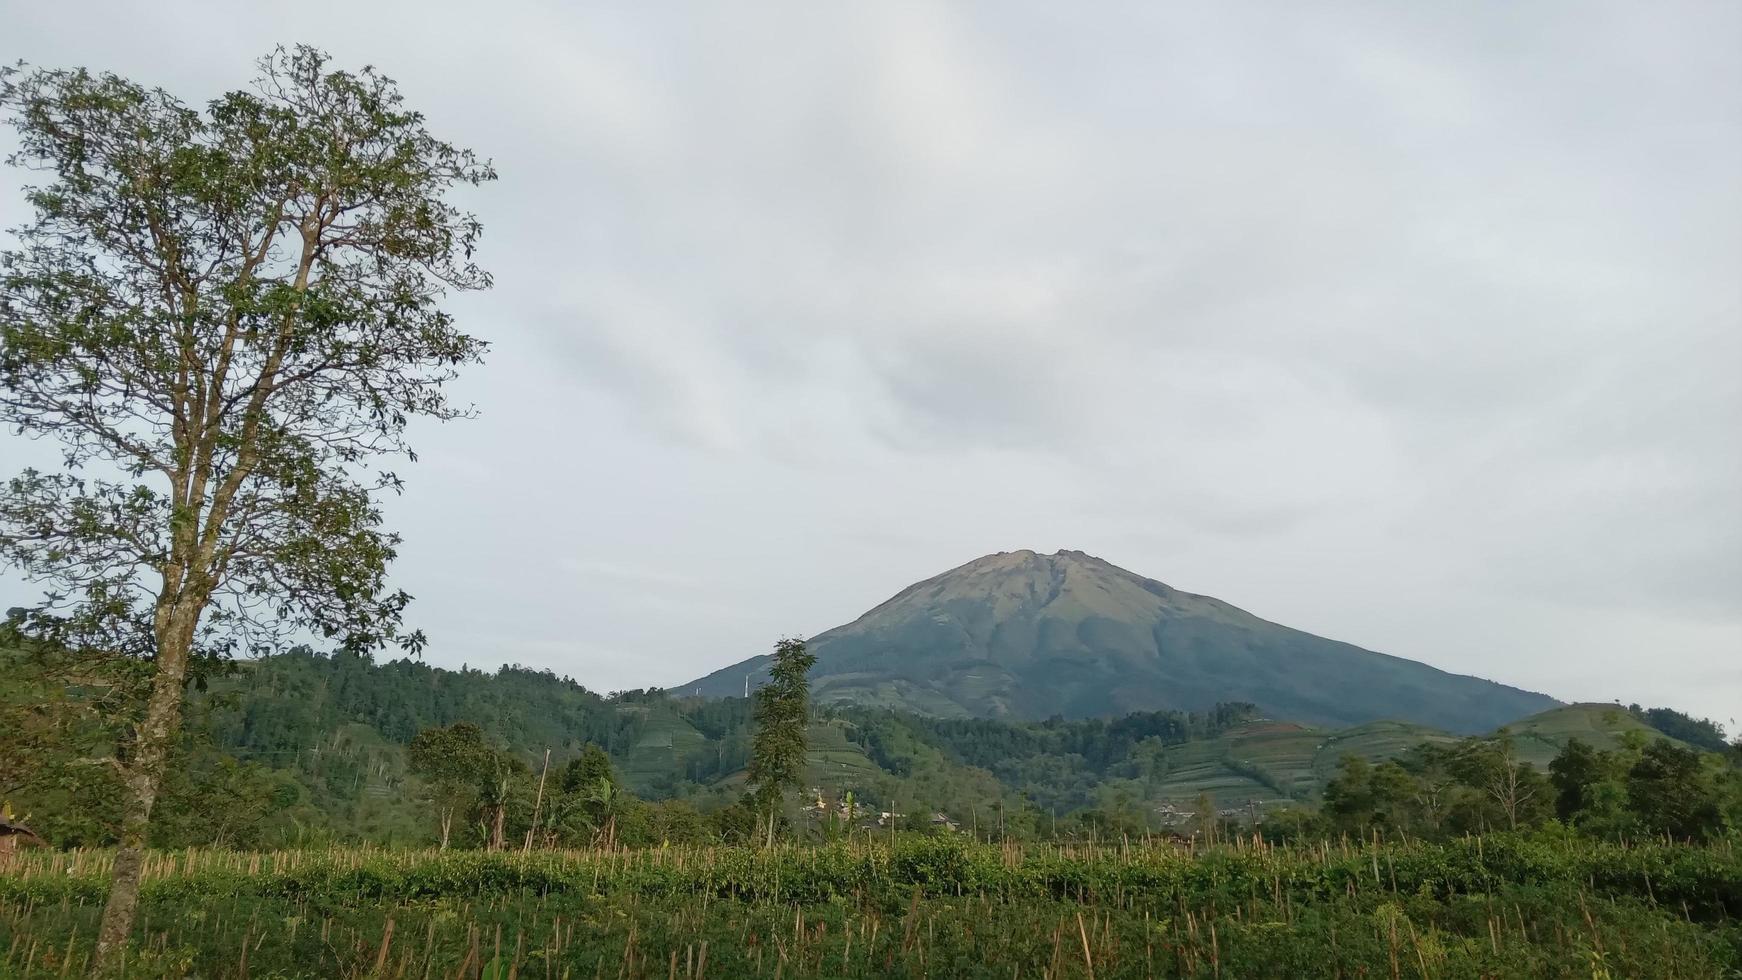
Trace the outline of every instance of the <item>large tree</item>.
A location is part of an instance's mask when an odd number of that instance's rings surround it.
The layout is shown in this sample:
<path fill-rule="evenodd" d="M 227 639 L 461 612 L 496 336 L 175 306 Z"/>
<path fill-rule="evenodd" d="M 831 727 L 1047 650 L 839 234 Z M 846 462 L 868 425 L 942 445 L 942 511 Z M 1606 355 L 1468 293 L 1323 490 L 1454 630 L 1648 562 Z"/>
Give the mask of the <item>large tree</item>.
<path fill-rule="evenodd" d="M 10 162 L 42 178 L 25 192 L 34 212 L 0 260 L 0 420 L 24 435 L 58 441 L 64 465 L 56 471 L 24 470 L 0 492 L 0 559 L 44 587 L 43 603 L 16 616 L 18 626 L 73 649 L 134 658 L 149 664 L 149 694 L 117 761 L 125 785 L 121 842 L 99 938 L 99 958 L 110 963 L 130 932 L 150 814 L 178 728 L 191 660 L 270 649 L 289 637 L 314 634 L 356 651 L 392 642 L 415 649 L 423 637 L 401 625 L 408 597 L 385 582 L 399 538 L 383 529 L 378 497 L 401 484 L 383 458 L 411 457 L 404 431 L 415 416 L 449 419 L 467 413 L 444 397 L 444 384 L 485 350 L 440 307 L 446 292 L 486 287 L 489 277 L 471 261 L 481 226 L 448 199 L 453 188 L 494 179 L 489 163 L 428 133 L 421 115 L 406 109 L 394 83 L 374 70 L 338 71 L 315 49 L 300 47 L 268 54 L 253 85 L 194 109 L 164 90 L 85 70 L 9 69 L 0 78 L 0 107 L 17 131 L 20 148 Z"/>
<path fill-rule="evenodd" d="M 772 845 L 775 822 L 783 795 L 798 784 L 805 763 L 809 719 L 808 674 L 816 659 L 800 639 L 782 639 L 776 645 L 768 683 L 757 689 L 754 717 L 756 727 L 748 773 L 757 807 L 767 821 L 767 843 Z"/>

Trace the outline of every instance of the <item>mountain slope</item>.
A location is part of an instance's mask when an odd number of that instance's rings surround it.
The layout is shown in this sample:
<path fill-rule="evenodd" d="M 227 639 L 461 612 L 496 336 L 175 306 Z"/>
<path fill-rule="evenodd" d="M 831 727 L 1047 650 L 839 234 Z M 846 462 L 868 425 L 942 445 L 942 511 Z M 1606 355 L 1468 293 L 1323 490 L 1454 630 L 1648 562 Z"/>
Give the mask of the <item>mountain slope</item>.
<path fill-rule="evenodd" d="M 1091 717 L 1154 709 L 1201 709 L 1222 701 L 1255 701 L 1274 717 L 1319 724 L 1349 725 L 1391 718 L 1462 732 L 1479 732 L 1557 704 L 1546 696 L 1392 657 L 1271 623 L 1217 599 L 1183 592 L 1075 550 L 1046 555 L 1019 551 L 989 555 L 909 587 L 855 621 L 812 639 L 812 689 L 818 700 L 889 706 L 943 716 Z M 731 696 L 763 682 L 768 658 L 755 657 L 674 689 L 674 693 Z"/>

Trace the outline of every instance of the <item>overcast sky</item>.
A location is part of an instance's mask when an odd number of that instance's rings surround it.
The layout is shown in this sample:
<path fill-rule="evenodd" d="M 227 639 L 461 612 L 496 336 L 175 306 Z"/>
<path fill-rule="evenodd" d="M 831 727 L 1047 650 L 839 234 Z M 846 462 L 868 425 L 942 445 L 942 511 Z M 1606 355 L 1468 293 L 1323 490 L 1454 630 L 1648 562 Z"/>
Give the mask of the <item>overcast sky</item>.
<path fill-rule="evenodd" d="M 309 42 L 394 76 L 437 134 L 495 158 L 502 179 L 465 199 L 484 221 L 495 290 L 453 301 L 463 325 L 495 348 L 456 390 L 482 417 L 421 431 L 408 494 L 389 511 L 407 539 L 396 572 L 438 664 L 547 666 L 600 690 L 673 683 L 851 619 L 908 584 L 993 550 L 1075 548 L 1294 627 L 1565 698 L 1668 704 L 1725 721 L 1742 716 L 1742 6 L 1733 2 L 1368 4 L 753 3 L 749 4 L 0 2 L 0 60 L 111 69 L 199 103 L 252 78 L 252 61 L 276 43 Z M 4 171 L 3 225 L 20 221 L 19 172 Z M 43 450 L 0 435 L 8 474 Z M 31 594 L 15 577 L 0 583 L 9 603 Z"/>

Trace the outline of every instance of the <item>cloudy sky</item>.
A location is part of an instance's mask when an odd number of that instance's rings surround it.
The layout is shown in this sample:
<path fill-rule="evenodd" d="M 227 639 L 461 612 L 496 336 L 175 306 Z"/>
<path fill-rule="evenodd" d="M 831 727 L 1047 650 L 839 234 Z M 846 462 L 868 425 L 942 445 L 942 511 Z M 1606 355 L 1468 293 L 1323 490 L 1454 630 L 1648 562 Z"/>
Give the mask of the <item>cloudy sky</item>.
<path fill-rule="evenodd" d="M 586 3 L 97 3 L 0 0 L 0 60 L 112 69 L 199 102 L 252 77 L 252 60 L 278 42 L 314 42 L 347 66 L 380 65 L 443 136 L 494 157 L 503 179 L 466 198 L 484 221 L 497 289 L 451 306 L 495 351 L 457 390 L 482 410 L 478 421 L 421 430 L 410 492 L 391 509 L 407 540 L 397 572 L 439 663 L 545 665 L 599 689 L 674 683 L 852 618 L 907 584 L 993 550 L 1075 548 L 1311 632 L 1569 698 L 1669 704 L 1722 720 L 1742 717 L 1742 12 L 1736 3 L 1211 4 Z M 18 173 L 6 172 L 0 225 L 19 222 Z M 43 450 L 0 436 L 8 472 Z M 30 594 L 9 578 L 0 599 Z"/>

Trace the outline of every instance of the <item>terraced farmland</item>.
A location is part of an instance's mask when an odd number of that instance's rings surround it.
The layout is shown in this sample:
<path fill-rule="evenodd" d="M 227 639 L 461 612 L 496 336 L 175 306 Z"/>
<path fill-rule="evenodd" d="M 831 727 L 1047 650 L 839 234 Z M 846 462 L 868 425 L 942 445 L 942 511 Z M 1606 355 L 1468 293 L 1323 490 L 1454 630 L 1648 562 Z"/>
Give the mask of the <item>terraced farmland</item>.
<path fill-rule="evenodd" d="M 1550 760 L 1571 740 L 1576 738 L 1598 749 L 1609 750 L 1619 746 L 1623 737 L 1632 734 L 1648 740 L 1664 739 L 1669 737 L 1646 724 L 1617 704 L 1581 703 L 1569 705 L 1534 715 L 1508 727 L 1519 756 L 1539 768 L 1545 768 Z"/>
<path fill-rule="evenodd" d="M 686 755 L 705 746 L 707 739 L 674 710 L 664 706 L 632 705 L 625 709 L 643 712 L 641 735 L 632 747 L 615 759 L 626 782 L 638 791 L 644 791 L 659 777 L 681 772 Z"/>
<path fill-rule="evenodd" d="M 1384 720 L 1333 732 L 1291 723 L 1265 721 L 1242 727 L 1219 738 L 1184 744 L 1168 753 L 1169 771 L 1157 794 L 1163 799 L 1190 800 L 1205 792 L 1221 804 L 1253 802 L 1265 803 L 1316 798 L 1343 756 L 1351 754 L 1371 760 L 1393 758 L 1423 742 L 1451 743 L 1456 737 L 1426 727 Z"/>
<path fill-rule="evenodd" d="M 846 731 L 847 721 L 833 720 L 811 725 L 809 732 L 809 747 L 807 759 L 807 770 L 811 786 L 819 787 L 836 796 L 886 774 L 856 745 L 847 738 Z"/>

